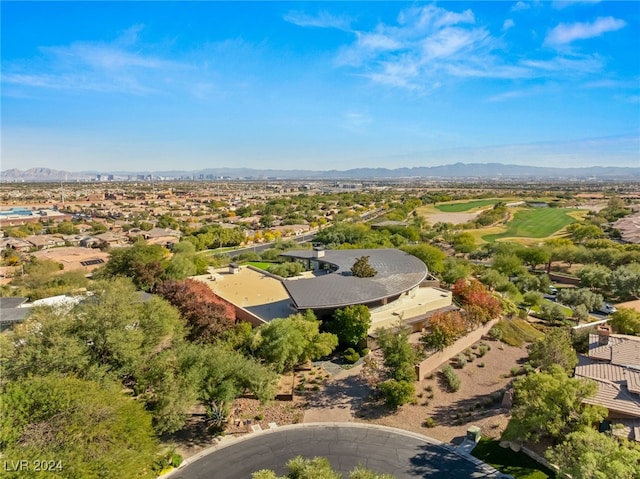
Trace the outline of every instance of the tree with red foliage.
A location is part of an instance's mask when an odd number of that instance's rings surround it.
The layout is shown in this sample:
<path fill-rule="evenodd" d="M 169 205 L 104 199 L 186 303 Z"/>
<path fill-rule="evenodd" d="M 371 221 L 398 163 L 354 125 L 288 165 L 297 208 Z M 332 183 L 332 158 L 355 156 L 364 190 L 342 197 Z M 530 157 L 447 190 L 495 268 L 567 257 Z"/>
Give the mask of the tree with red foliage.
<path fill-rule="evenodd" d="M 481 282 L 475 279 L 460 279 L 454 284 L 453 291 L 454 298 L 461 304 L 466 313 L 468 322 L 475 324 L 480 323 L 483 324 L 499 316 L 502 312 L 499 300 L 491 294 Z"/>
<path fill-rule="evenodd" d="M 459 338 L 463 336 L 470 329 L 466 318 L 458 311 L 450 311 L 452 312 L 437 313 L 429 318 L 429 326 L 430 332 L 423 335 L 419 340 L 429 349 L 441 350 L 455 342 Z"/>
<path fill-rule="evenodd" d="M 165 281 L 158 286 L 157 292 L 178 309 L 190 328 L 188 339 L 200 342 L 210 342 L 220 337 L 233 328 L 236 319 L 235 308 L 229 303 L 220 298 L 204 283 L 190 279 L 175 281 Z"/>

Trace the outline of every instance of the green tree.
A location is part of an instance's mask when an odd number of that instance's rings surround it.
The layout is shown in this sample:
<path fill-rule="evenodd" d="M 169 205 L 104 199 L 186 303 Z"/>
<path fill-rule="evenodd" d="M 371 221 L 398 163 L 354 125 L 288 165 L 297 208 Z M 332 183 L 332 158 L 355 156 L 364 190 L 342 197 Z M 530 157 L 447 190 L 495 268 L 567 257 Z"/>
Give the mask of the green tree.
<path fill-rule="evenodd" d="M 601 238 L 604 236 L 604 232 L 599 226 L 591 224 L 576 223 L 569 224 L 566 229 L 570 234 L 572 239 L 577 243 L 581 243 L 592 239 Z"/>
<path fill-rule="evenodd" d="M 72 222 L 68 221 L 63 221 L 57 225 L 57 231 L 59 234 L 68 235 L 77 234 L 78 232 L 77 228 L 75 226 Z"/>
<path fill-rule="evenodd" d="M 140 365 L 136 372 L 136 382 L 134 386 L 134 390 L 152 416 L 154 430 L 159 434 L 172 433 L 179 430 L 183 427 L 188 416 L 188 411 L 195 403 L 198 398 L 201 384 L 194 380 L 194 375 L 189 362 L 184 362 L 181 357 L 182 347 L 165 349 L 153 355 Z"/>
<path fill-rule="evenodd" d="M 527 291 L 523 296 L 523 304 L 528 307 L 529 312 L 533 308 L 543 303 L 544 297 L 542 293 L 538 291 Z"/>
<path fill-rule="evenodd" d="M 311 311 L 304 314 L 299 313 L 286 318 L 275 319 L 257 329 L 252 344 L 252 349 L 257 356 L 273 366 L 276 371 L 281 372 L 290 370 L 295 366 L 311 359 L 317 359 L 331 353 L 338 344 L 338 337 L 331 333 L 320 333 L 321 322 L 316 319 Z"/>
<path fill-rule="evenodd" d="M 107 375 L 128 381 L 134 380 L 136 370 L 149 356 L 182 340 L 184 333 L 184 327 L 176 310 L 163 300 L 155 298 L 143 303 L 128 279 L 96 282 L 93 296 L 74 307 L 61 308 L 44 307 L 35 309 L 27 321 L 6 334 L 8 342 L 22 346 L 3 349 L 2 373 L 11 379 L 52 372 L 71 374 L 90 379 Z"/>
<path fill-rule="evenodd" d="M 375 276 L 377 272 L 369 263 L 369 256 L 364 256 L 357 258 L 354 264 L 351 269 L 352 274 L 357 277 L 362 278 L 367 278 Z"/>
<path fill-rule="evenodd" d="M 498 254 L 493 257 L 492 264 L 492 268 L 507 276 L 515 276 L 523 271 L 523 263 L 521 259 L 515 254 Z"/>
<path fill-rule="evenodd" d="M 621 298 L 626 300 L 640 298 L 640 263 L 632 263 L 632 264 L 621 266 L 611 273 L 609 284 L 612 291 Z"/>
<path fill-rule="evenodd" d="M 328 324 L 328 329 L 332 332 L 337 335 L 340 344 L 348 346 L 357 346 L 361 341 L 366 339 L 368 331 L 371 325 L 371 315 L 368 307 L 361 305 L 355 305 L 335 310 L 332 321 Z"/>
<path fill-rule="evenodd" d="M 603 296 L 593 292 L 585 288 L 562 288 L 558 294 L 558 301 L 563 304 L 567 305 L 573 309 L 579 305 L 583 305 L 590 311 L 594 311 L 600 308 L 603 302 Z"/>
<path fill-rule="evenodd" d="M 621 308 L 612 314 L 609 323 L 617 333 L 640 336 L 640 312 L 630 308 Z"/>
<path fill-rule="evenodd" d="M 455 252 L 458 253 L 467 254 L 473 252 L 477 247 L 475 239 L 470 233 L 459 233 L 454 236 L 452 243 Z"/>
<path fill-rule="evenodd" d="M 263 402 L 273 399 L 276 391 L 277 375 L 270 366 L 262 364 L 253 357 L 246 357 L 240 352 L 231 350 L 224 345 L 210 345 L 187 345 L 181 355 L 181 360 L 185 364 L 189 364 L 189 374 L 196 378 L 195 382 L 199 385 L 199 398 L 209 403 L 229 403 L 234 399 L 244 393 L 249 391 L 255 394 L 258 399 Z"/>
<path fill-rule="evenodd" d="M 533 366 L 540 368 L 543 370 L 549 370 L 553 365 L 557 365 L 563 368 L 568 374 L 572 374 L 578 362 L 578 357 L 573 347 L 570 334 L 567 330 L 557 328 L 549 331 L 544 337 L 529 345 L 529 358 Z"/>
<path fill-rule="evenodd" d="M 444 283 L 451 285 L 455 284 L 460 279 L 466 279 L 471 275 L 472 269 L 472 265 L 469 261 L 457 258 L 450 257 L 445 260 L 444 270 L 441 274 L 440 277 Z"/>
<path fill-rule="evenodd" d="M 556 365 L 551 367 L 546 371 L 527 375 L 517 380 L 514 384 L 515 389 L 512 416 L 507 428 L 502 435 L 504 440 L 530 440 L 537 441 L 545 436 L 557 439 L 584 427 L 594 426 L 607 416 L 608 412 L 605 408 L 583 403 L 583 400 L 594 395 L 597 390 L 597 384 L 591 380 L 569 377 L 562 367 Z"/>
<path fill-rule="evenodd" d="M 526 264 L 533 270 L 540 264 L 547 264 L 551 257 L 551 253 L 549 249 L 543 246 L 531 246 L 523 248 L 516 251 L 516 255 Z"/>
<path fill-rule="evenodd" d="M 607 267 L 603 265 L 591 264 L 587 264 L 578 272 L 578 276 L 580 279 L 580 286 L 593 289 L 600 289 L 602 290 L 607 288 L 611 274 L 611 270 Z"/>
<path fill-rule="evenodd" d="M 574 479 L 632 479 L 640 477 L 640 448 L 635 444 L 625 439 L 615 437 L 608 433 L 599 433 L 596 429 L 586 428 L 568 434 L 562 443 L 547 451 L 546 456 L 553 464 L 559 467 L 559 474 L 568 475 Z"/>
<path fill-rule="evenodd" d="M 562 306 L 556 303 L 547 302 L 543 302 L 540 307 L 540 312 L 539 314 L 542 319 L 549 321 L 553 323 L 557 323 L 561 322 L 566 319 L 566 316 Z"/>
<path fill-rule="evenodd" d="M 25 471 L 21 477 L 58 477 L 145 478 L 155 477 L 151 469 L 158 450 L 151 423 L 151 418 L 141 404 L 122 394 L 120 386 L 107 382 L 100 383 L 62 376 L 27 377 L 6 385 L 0 403 L 0 444 L 4 460 L 29 460 L 54 459 L 62 464 L 62 475 Z"/>
<path fill-rule="evenodd" d="M 173 247 L 172 251 L 173 255 L 166 265 L 163 277 L 170 280 L 177 280 L 184 279 L 191 276 L 206 274 L 208 267 L 207 263 L 203 256 L 196 254 L 196 248 L 193 243 L 186 241 L 182 241 Z"/>
<path fill-rule="evenodd" d="M 412 382 L 416 380 L 415 365 L 418 363 L 419 357 L 416 350 L 409 342 L 409 337 L 411 330 L 407 327 L 401 326 L 396 328 L 386 329 L 379 328 L 375 332 L 375 336 L 384 356 L 384 364 L 390 371 L 391 377 L 399 381 L 410 381 Z"/>
<path fill-rule="evenodd" d="M 169 253 L 167 249 L 159 245 L 148 245 L 143 242 L 138 242 L 133 247 L 114 249 L 109 261 L 100 271 L 99 276 L 107 278 L 118 276 L 131 278 L 136 286 L 145 291 L 153 291 L 162 280 Z"/>
<path fill-rule="evenodd" d="M 441 274 L 445 269 L 445 264 L 446 254 L 440 248 L 426 244 L 419 244 L 415 245 L 406 245 L 401 247 L 401 250 L 418 258 L 426 264 L 429 271 L 433 274 Z"/>

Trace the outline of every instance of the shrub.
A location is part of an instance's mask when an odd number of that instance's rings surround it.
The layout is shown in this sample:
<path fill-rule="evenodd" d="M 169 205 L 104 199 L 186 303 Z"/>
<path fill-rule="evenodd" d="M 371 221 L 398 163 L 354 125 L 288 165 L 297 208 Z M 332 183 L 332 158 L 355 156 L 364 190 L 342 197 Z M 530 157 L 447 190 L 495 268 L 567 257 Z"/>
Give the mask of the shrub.
<path fill-rule="evenodd" d="M 347 348 L 343 353 L 343 358 L 348 362 L 352 364 L 356 362 L 360 359 L 360 354 L 357 352 L 352 348 Z"/>
<path fill-rule="evenodd" d="M 489 336 L 494 339 L 499 341 L 502 340 L 503 336 L 503 332 L 501 328 L 496 328 L 495 326 L 491 328 L 489 332 Z"/>
<path fill-rule="evenodd" d="M 485 367 L 485 363 L 484 362 L 480 362 L 477 366 L 480 368 L 484 368 Z"/>
<path fill-rule="evenodd" d="M 177 468 L 178 467 L 182 464 L 183 460 L 182 456 L 179 454 L 175 452 L 174 451 L 171 455 L 170 459 L 170 463 L 173 467 Z"/>
<path fill-rule="evenodd" d="M 456 361 L 458 368 L 462 369 L 467 363 L 467 358 L 463 353 L 462 355 L 461 353 L 456 356 Z"/>
<path fill-rule="evenodd" d="M 444 377 L 450 391 L 455 392 L 459 390 L 461 383 L 460 379 L 454 371 L 451 366 L 446 366 L 442 369 L 442 373 Z"/>
<path fill-rule="evenodd" d="M 370 351 L 370 349 L 366 347 L 360 351 L 360 356 L 363 357 L 368 355 Z"/>
<path fill-rule="evenodd" d="M 306 382 L 306 378 L 307 377 L 303 376 L 300 381 L 297 388 L 300 391 L 304 391 Z"/>
<path fill-rule="evenodd" d="M 436 420 L 432 417 L 426 417 L 424 421 L 423 422 L 423 426 L 427 428 L 432 428 L 437 426 L 437 424 Z"/>
<path fill-rule="evenodd" d="M 510 369 L 510 373 L 512 377 L 518 376 L 518 375 L 522 373 L 522 369 L 520 367 L 516 366 Z"/>
<path fill-rule="evenodd" d="M 394 379 L 390 379 L 380 384 L 379 387 L 380 392 L 384 398 L 387 405 L 395 410 L 400 406 L 409 402 L 414 399 L 415 391 L 412 383 L 405 381 L 398 381 Z"/>
<path fill-rule="evenodd" d="M 263 414 L 259 414 L 257 415 L 256 415 L 254 419 L 257 421 L 262 421 L 264 418 Z"/>
<path fill-rule="evenodd" d="M 484 357 L 482 356 L 486 355 L 490 348 L 486 345 L 480 345 L 479 349 L 478 350 L 478 356 L 480 357 Z"/>

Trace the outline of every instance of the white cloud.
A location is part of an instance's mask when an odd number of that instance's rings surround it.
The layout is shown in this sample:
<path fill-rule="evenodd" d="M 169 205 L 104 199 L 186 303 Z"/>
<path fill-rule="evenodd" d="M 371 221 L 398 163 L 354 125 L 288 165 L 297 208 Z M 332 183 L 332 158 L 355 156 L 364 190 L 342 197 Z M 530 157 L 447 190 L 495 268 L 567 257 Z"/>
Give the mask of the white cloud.
<path fill-rule="evenodd" d="M 595 4 L 600 2 L 601 0 L 558 0 L 551 2 L 552 8 L 559 10 L 569 7 L 578 5 L 583 4 Z"/>
<path fill-rule="evenodd" d="M 143 26 L 137 25 L 128 29 L 112 42 L 74 42 L 68 45 L 40 47 L 41 57 L 35 60 L 16 62 L 5 65 L 2 80 L 3 84 L 17 87 L 40 88 L 63 90 L 82 90 L 102 92 L 121 92 L 138 95 L 157 92 L 162 88 L 158 77 L 189 69 L 186 65 L 164 59 L 160 56 L 148 52 L 149 46 L 140 43 L 139 36 Z"/>
<path fill-rule="evenodd" d="M 526 10 L 530 8 L 530 4 L 522 1 L 518 1 L 511 9 L 511 11 L 519 11 Z"/>
<path fill-rule="evenodd" d="M 337 66 L 353 69 L 353 73 L 379 84 L 404 89 L 424 95 L 452 81 L 480 78 L 488 78 L 509 80 L 522 79 L 545 79 L 550 81 L 575 80 L 577 74 L 584 79 L 595 73 L 600 73 L 606 64 L 598 54 L 581 55 L 571 51 L 549 57 L 535 50 L 522 54 L 510 52 L 510 45 L 506 43 L 506 39 L 493 36 L 486 26 L 477 23 L 472 11 L 455 12 L 433 5 L 413 7 L 400 11 L 395 24 L 380 23 L 368 31 L 354 31 L 355 41 L 339 50 L 336 60 Z M 597 19 L 593 24 L 560 25 L 552 32 L 556 41 L 565 41 L 597 35 L 615 28 L 622 28 L 624 22 L 611 18 Z M 503 24 L 502 31 L 515 27 L 515 22 L 509 18 Z M 515 97 L 515 93 L 494 97 L 493 101 L 502 101 Z"/>
<path fill-rule="evenodd" d="M 303 27 L 334 28 L 344 30 L 349 30 L 351 21 L 347 16 L 337 16 L 322 10 L 316 15 L 311 15 L 304 13 L 295 11 L 291 11 L 284 16 L 283 19 L 288 22 Z"/>
<path fill-rule="evenodd" d="M 394 50 L 401 47 L 401 43 L 397 40 L 387 35 L 376 33 L 367 33 L 357 32 L 358 42 L 359 46 L 373 50 Z"/>
<path fill-rule="evenodd" d="M 544 40 L 545 45 L 550 45 L 555 46 L 568 44 L 576 40 L 582 40 L 597 37 L 609 32 L 616 31 L 626 26 L 626 21 L 612 17 L 600 17 L 591 23 L 583 23 L 581 22 L 569 24 L 560 24 L 552 29 Z"/>
<path fill-rule="evenodd" d="M 575 73 L 591 73 L 600 71 L 603 67 L 603 62 L 599 57 L 595 56 L 576 57 L 572 58 L 558 56 L 548 60 L 527 60 L 522 62 L 523 65 L 539 72 L 543 74 L 544 72 L 571 76 Z"/>
<path fill-rule="evenodd" d="M 511 19 L 508 19 L 503 22 L 503 26 L 502 27 L 503 31 L 506 31 L 514 27 L 515 26 L 515 22 Z"/>
<path fill-rule="evenodd" d="M 371 31 L 355 32 L 356 42 L 340 50 L 337 60 L 338 65 L 362 70 L 357 73 L 377 83 L 424 93 L 428 93 L 441 86 L 447 78 L 517 78 L 530 76 L 529 67 L 505 64 L 497 53 L 504 46 L 485 27 L 476 25 L 476 20 L 472 11 L 454 12 L 432 5 L 413 7 L 401 11 L 397 18 L 397 24 L 379 24 Z"/>

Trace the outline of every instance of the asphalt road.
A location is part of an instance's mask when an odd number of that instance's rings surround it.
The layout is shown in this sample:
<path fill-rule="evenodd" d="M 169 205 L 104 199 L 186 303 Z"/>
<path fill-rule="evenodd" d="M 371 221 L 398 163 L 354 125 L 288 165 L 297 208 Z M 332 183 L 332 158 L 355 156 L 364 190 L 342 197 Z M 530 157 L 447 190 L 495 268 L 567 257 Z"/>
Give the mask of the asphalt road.
<path fill-rule="evenodd" d="M 373 427 L 366 425 L 324 425 L 317 424 L 281 428 L 253 435 L 225 446 L 218 446 L 217 450 L 174 472 L 170 479 L 250 479 L 252 472 L 262 469 L 274 469 L 279 476 L 286 473 L 285 465 L 288 460 L 298 455 L 305 457 L 323 456 L 329 459 L 333 468 L 347 477 L 348 472 L 357 466 L 362 465 L 376 472 L 394 474 L 398 479 L 415 478 L 494 478 L 499 476 L 492 469 L 459 456 L 450 449 L 417 435 L 390 428 Z"/>

